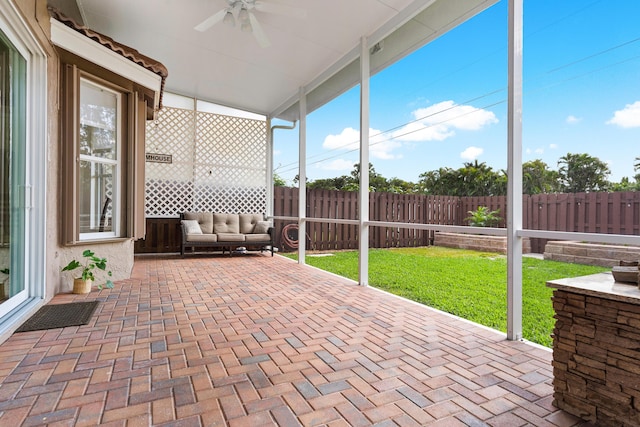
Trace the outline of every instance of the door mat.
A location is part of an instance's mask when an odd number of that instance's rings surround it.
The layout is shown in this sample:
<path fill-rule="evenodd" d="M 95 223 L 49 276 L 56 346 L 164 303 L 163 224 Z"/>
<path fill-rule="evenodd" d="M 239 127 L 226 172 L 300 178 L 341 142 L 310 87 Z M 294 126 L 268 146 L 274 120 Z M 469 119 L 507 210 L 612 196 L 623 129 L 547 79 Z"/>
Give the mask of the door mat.
<path fill-rule="evenodd" d="M 71 303 L 46 305 L 41 308 L 19 328 L 15 332 L 24 332 L 59 328 L 84 325 L 88 323 L 100 301 L 90 301 L 88 302 L 77 302 Z"/>

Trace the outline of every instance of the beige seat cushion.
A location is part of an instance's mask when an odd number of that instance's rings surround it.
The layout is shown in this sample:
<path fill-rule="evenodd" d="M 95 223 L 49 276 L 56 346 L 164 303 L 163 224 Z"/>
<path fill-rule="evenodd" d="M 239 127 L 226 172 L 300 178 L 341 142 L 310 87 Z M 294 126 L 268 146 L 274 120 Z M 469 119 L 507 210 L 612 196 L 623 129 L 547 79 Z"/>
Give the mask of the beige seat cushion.
<path fill-rule="evenodd" d="M 187 241 L 190 242 L 209 242 L 214 243 L 218 241 L 217 236 L 216 234 L 188 234 L 187 237 Z"/>
<path fill-rule="evenodd" d="M 240 233 L 239 220 L 239 214 L 227 214 L 213 213 L 213 230 L 216 234 L 225 233 L 237 234 Z"/>
<path fill-rule="evenodd" d="M 245 235 L 245 240 L 247 243 L 256 242 L 270 242 L 271 238 L 269 234 L 257 234 L 253 233 L 255 234 L 249 234 Z"/>
<path fill-rule="evenodd" d="M 184 212 L 184 220 L 197 220 L 203 234 L 209 234 L 213 233 L 213 214 L 209 212 Z"/>
<path fill-rule="evenodd" d="M 218 241 L 219 242 L 244 242 L 245 240 L 245 236 L 244 234 L 234 233 L 217 233 Z"/>
<path fill-rule="evenodd" d="M 268 234 L 269 228 L 271 228 L 273 224 L 269 221 L 258 221 L 255 226 L 253 232 L 253 233 L 258 234 Z"/>
<path fill-rule="evenodd" d="M 248 234 L 256 232 L 254 230 L 257 223 L 264 220 L 263 215 L 261 214 L 239 214 L 239 232 L 244 234 Z"/>

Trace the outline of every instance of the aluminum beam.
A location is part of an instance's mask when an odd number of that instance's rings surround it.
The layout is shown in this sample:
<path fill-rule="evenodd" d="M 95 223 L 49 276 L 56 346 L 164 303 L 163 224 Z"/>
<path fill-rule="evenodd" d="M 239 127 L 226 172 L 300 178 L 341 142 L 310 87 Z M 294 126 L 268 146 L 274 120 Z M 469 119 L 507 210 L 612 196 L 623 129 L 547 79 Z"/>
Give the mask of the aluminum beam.
<path fill-rule="evenodd" d="M 305 264 L 306 242 L 306 153 L 306 129 L 307 125 L 306 98 L 306 94 L 304 88 L 300 88 L 299 95 L 299 115 L 300 119 L 299 136 L 299 201 L 298 230 L 298 264 Z"/>
<path fill-rule="evenodd" d="M 509 0 L 508 11 L 508 155 L 507 252 L 507 339 L 512 340 L 522 340 L 522 238 L 519 233 L 523 228 L 522 193 L 522 54 L 523 0 Z"/>
<path fill-rule="evenodd" d="M 368 286 L 369 246 L 369 145 L 370 99 L 370 57 L 367 39 L 362 36 L 361 41 L 360 64 L 360 169 L 359 196 L 359 284 L 363 286 Z"/>

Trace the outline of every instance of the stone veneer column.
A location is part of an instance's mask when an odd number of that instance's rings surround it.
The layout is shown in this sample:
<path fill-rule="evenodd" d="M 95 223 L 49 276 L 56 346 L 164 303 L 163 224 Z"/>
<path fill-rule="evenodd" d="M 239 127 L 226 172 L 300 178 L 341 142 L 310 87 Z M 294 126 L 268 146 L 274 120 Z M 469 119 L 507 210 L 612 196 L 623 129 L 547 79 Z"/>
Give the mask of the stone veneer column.
<path fill-rule="evenodd" d="M 640 426 L 640 292 L 636 285 L 616 283 L 609 272 L 594 275 L 548 282 L 547 286 L 554 288 L 553 303 L 556 321 L 553 339 L 554 403 L 557 407 L 599 426 Z"/>

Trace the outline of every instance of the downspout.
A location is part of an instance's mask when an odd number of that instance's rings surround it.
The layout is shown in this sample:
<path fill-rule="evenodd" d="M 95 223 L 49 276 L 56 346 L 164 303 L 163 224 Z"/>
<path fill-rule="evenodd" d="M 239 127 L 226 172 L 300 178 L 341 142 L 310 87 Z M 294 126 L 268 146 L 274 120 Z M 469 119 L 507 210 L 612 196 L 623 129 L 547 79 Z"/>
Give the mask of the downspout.
<path fill-rule="evenodd" d="M 297 126 L 297 122 L 295 119 L 291 125 L 275 125 L 269 127 L 267 154 L 267 168 L 266 173 L 267 185 L 266 191 L 266 215 L 268 218 L 272 218 L 274 214 L 273 199 L 274 199 L 273 188 L 273 176 L 274 170 L 273 165 L 274 133 L 275 129 L 292 130 Z M 271 119 L 268 120 L 268 126 L 271 122 Z"/>

